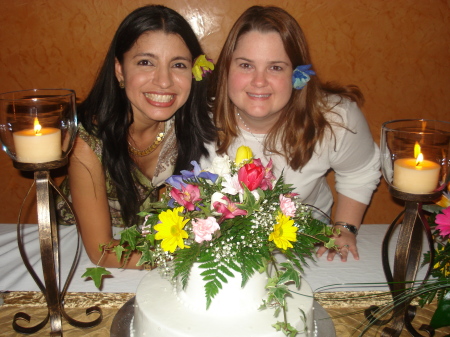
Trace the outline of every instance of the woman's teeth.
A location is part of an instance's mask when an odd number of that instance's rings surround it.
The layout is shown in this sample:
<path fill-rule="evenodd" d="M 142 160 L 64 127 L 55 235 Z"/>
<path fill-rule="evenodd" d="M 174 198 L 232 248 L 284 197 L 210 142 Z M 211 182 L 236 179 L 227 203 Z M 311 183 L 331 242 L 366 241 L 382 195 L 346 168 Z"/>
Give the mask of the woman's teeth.
<path fill-rule="evenodd" d="M 174 95 L 164 94 L 163 95 L 159 94 L 154 94 L 146 93 L 143 95 L 149 99 L 156 102 L 166 103 L 171 101 L 173 99 Z"/>

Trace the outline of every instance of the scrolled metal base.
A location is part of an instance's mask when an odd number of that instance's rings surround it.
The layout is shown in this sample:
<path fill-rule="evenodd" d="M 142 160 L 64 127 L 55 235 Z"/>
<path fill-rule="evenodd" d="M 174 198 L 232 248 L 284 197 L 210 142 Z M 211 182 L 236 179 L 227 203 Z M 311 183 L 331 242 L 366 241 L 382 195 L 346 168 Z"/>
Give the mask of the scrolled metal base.
<path fill-rule="evenodd" d="M 381 337 L 399 337 L 404 327 L 413 337 L 425 337 L 412 327 L 412 322 L 415 316 L 416 307 L 410 305 L 413 298 L 406 296 L 414 284 L 422 252 L 422 246 L 423 232 L 426 236 L 430 253 L 430 263 L 424 279 L 421 285 L 428 279 L 433 265 L 434 257 L 434 242 L 432 237 L 430 228 L 422 211 L 422 202 L 429 202 L 437 199 L 443 193 L 440 191 L 429 194 L 419 195 L 402 192 L 390 187 L 391 194 L 395 197 L 405 201 L 405 208 L 396 218 L 388 228 L 382 243 L 382 260 L 384 272 L 392 295 L 394 304 L 392 316 L 388 319 L 376 321 L 377 313 L 382 312 L 379 308 L 374 306 L 365 311 L 366 318 L 376 325 L 390 325 L 382 330 Z M 393 231 L 399 225 L 401 225 L 395 252 L 393 271 L 391 270 L 388 253 L 389 244 Z M 429 337 L 433 336 L 435 332 L 423 327 L 420 330 L 427 332 Z"/>
<path fill-rule="evenodd" d="M 63 161 L 51 162 L 53 163 L 37 164 L 26 164 L 30 170 L 34 170 L 34 182 L 36 186 L 38 219 L 40 247 L 45 287 L 29 262 L 24 249 L 24 244 L 22 240 L 20 221 L 21 211 L 19 212 L 19 216 L 17 230 L 17 235 L 19 250 L 24 263 L 27 269 L 44 295 L 47 303 L 48 314 L 39 324 L 29 327 L 25 327 L 19 324 L 22 320 L 30 322 L 31 318 L 28 314 L 21 312 L 15 314 L 12 325 L 15 331 L 26 334 L 30 334 L 35 333 L 42 329 L 50 321 L 51 332 L 50 336 L 62 336 L 62 316 L 73 326 L 83 328 L 89 328 L 97 325 L 103 320 L 101 309 L 96 306 L 86 309 L 86 316 L 96 313 L 99 315 L 96 319 L 86 322 L 79 321 L 72 318 L 65 312 L 64 305 L 64 299 L 69 283 L 73 276 L 80 254 L 80 237 L 78 233 L 77 248 L 72 266 L 62 291 L 60 291 L 59 262 L 59 246 L 55 211 L 53 199 L 52 188 L 70 205 L 62 193 L 50 178 L 49 168 L 57 168 L 64 165 Z M 23 167 L 20 163 L 18 167 Z"/>

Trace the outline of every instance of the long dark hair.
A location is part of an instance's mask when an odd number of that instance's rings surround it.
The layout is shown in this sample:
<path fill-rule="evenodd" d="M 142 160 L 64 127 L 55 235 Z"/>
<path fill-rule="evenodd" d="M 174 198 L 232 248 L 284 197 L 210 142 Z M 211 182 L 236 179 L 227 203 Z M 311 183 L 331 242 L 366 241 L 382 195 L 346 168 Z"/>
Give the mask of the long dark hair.
<path fill-rule="evenodd" d="M 226 153 L 233 140 L 237 136 L 239 131 L 235 113 L 235 106 L 229 98 L 227 81 L 232 57 L 240 38 L 245 34 L 252 31 L 257 31 L 262 33 L 275 32 L 279 34 L 285 49 L 294 69 L 298 66 L 312 63 L 305 35 L 296 20 L 288 13 L 279 7 L 267 6 L 253 6 L 246 10 L 237 20 L 231 30 L 223 47 L 216 65 L 211 96 L 216 98 L 212 101 L 214 114 L 214 121 L 219 130 L 218 147 L 217 153 Z M 330 110 L 326 100 L 328 94 L 336 94 L 362 104 L 363 98 L 358 88 L 354 86 L 342 86 L 330 83 L 323 84 L 319 81 L 318 76 L 312 76 L 310 80 L 302 90 L 293 90 L 290 99 L 284 108 L 278 120 L 268 133 L 264 148 L 273 153 L 277 153 L 284 156 L 292 169 L 299 169 L 306 165 L 312 156 L 316 145 L 323 140 L 327 129 L 331 130 L 331 126 L 325 117 L 325 113 Z M 283 148 L 283 154 L 277 150 L 276 143 L 281 143 Z"/>
<path fill-rule="evenodd" d="M 102 161 L 105 171 L 111 178 L 116 188 L 123 218 L 126 225 L 132 224 L 139 210 L 140 198 L 132 176 L 135 165 L 129 153 L 127 142 L 129 128 L 133 121 L 133 115 L 129 101 L 124 90 L 120 88 L 115 75 L 115 58 L 121 63 L 125 54 L 143 33 L 151 31 L 161 31 L 165 33 L 178 35 L 184 40 L 194 59 L 204 53 L 193 30 L 185 19 L 172 9 L 159 5 L 150 5 L 136 9 L 123 20 L 116 32 L 99 73 L 91 91 L 78 110 L 80 121 L 87 131 L 100 139 L 103 145 L 102 152 Z M 203 143 L 213 141 L 215 137 L 213 124 L 208 115 L 208 111 L 206 91 L 208 79 L 206 77 L 201 81 L 192 80 L 191 91 L 186 103 L 175 113 L 175 129 L 177 140 L 178 155 L 175 167 L 175 172 L 190 168 L 190 160 L 198 160 L 203 155 L 209 155 Z"/>

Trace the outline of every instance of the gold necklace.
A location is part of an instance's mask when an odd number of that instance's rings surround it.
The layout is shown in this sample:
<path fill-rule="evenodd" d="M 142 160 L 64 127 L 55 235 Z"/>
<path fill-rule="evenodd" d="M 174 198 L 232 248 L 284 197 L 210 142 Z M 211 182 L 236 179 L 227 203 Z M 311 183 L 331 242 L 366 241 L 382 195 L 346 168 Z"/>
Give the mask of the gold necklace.
<path fill-rule="evenodd" d="M 159 133 L 158 133 L 153 143 L 147 148 L 143 150 L 136 149 L 136 148 L 132 146 L 130 142 L 128 140 L 129 150 L 132 154 L 137 156 L 139 157 L 143 157 L 148 155 L 154 151 L 163 140 L 165 136 L 165 132 L 161 132 Z"/>

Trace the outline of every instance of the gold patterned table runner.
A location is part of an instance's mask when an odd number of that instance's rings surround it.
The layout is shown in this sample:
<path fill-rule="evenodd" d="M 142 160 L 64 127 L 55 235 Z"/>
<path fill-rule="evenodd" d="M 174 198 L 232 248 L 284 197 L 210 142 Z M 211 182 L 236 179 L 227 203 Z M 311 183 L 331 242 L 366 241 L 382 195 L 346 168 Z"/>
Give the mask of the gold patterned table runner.
<path fill-rule="evenodd" d="M 372 305 L 381 305 L 389 301 L 389 297 L 380 292 L 370 291 L 366 292 L 327 292 L 315 294 L 316 299 L 332 318 L 336 331 L 336 337 L 358 336 L 362 330 L 362 323 L 364 319 L 363 310 Z M 117 311 L 131 298 L 136 294 L 133 293 L 68 293 L 65 297 L 65 304 L 66 312 L 76 320 L 91 320 L 91 318 L 86 319 L 84 309 L 94 305 L 101 306 L 103 313 L 103 320 L 101 324 L 93 328 L 83 329 L 72 327 L 63 319 L 63 331 L 65 337 L 76 337 L 80 336 L 99 337 L 109 336 L 110 327 Z M 12 328 L 12 319 L 17 312 L 21 311 L 30 315 L 32 319 L 31 326 L 37 323 L 45 317 L 47 312 L 45 300 L 41 292 L 9 292 L 11 293 L 0 294 L 3 298 L 3 305 L 0 305 L 0 337 L 23 337 L 24 335 L 15 332 Z M 434 304 L 419 309 L 413 324 L 417 329 L 423 324 L 428 324 L 436 305 Z M 373 327 L 363 336 L 372 337 L 379 337 L 382 327 Z M 450 334 L 450 328 L 443 328 L 436 332 L 435 337 L 443 337 Z M 33 336 L 49 336 L 50 329 L 49 325 Z M 400 337 L 410 337 L 409 333 L 404 331 Z"/>

